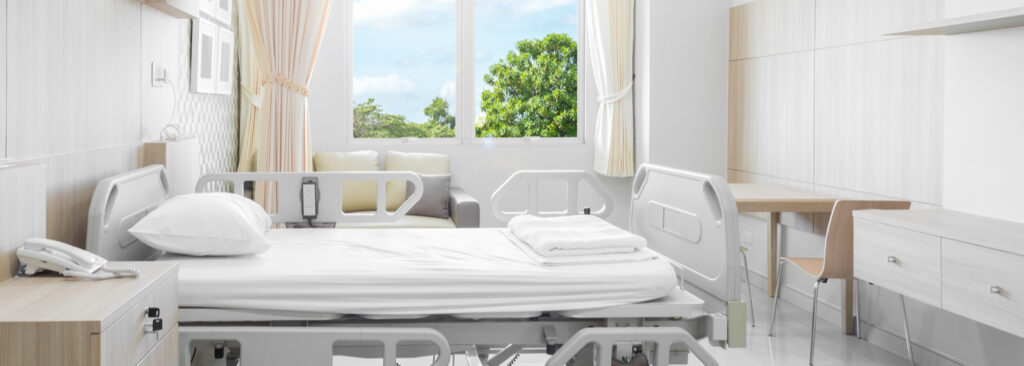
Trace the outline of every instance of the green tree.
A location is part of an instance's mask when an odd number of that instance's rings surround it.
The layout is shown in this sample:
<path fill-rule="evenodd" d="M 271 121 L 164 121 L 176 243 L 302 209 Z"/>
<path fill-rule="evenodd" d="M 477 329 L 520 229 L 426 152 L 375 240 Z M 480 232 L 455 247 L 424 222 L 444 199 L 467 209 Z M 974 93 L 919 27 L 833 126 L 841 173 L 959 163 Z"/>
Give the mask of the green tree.
<path fill-rule="evenodd" d="M 476 133 L 477 137 L 517 137 L 530 136 L 553 137 L 575 137 L 577 132 L 577 46 L 575 41 L 566 34 L 550 34 L 541 39 L 528 39 L 517 42 L 515 49 L 509 52 L 504 60 L 490 66 L 483 79 L 490 89 L 482 92 L 481 108 L 485 115 L 482 125 L 477 126 Z"/>
<path fill-rule="evenodd" d="M 373 97 L 364 102 L 357 104 L 353 109 L 353 135 L 357 138 L 389 138 L 412 137 L 424 138 L 441 137 L 455 137 L 454 129 L 433 122 L 417 123 L 407 120 L 405 116 L 385 113 L 382 106 L 376 103 Z"/>
<path fill-rule="evenodd" d="M 454 129 L 456 121 L 454 116 L 449 113 L 449 104 L 447 100 L 436 96 L 429 105 L 425 108 L 423 112 L 428 118 L 428 122 L 443 126 L 445 126 L 450 129 Z"/>

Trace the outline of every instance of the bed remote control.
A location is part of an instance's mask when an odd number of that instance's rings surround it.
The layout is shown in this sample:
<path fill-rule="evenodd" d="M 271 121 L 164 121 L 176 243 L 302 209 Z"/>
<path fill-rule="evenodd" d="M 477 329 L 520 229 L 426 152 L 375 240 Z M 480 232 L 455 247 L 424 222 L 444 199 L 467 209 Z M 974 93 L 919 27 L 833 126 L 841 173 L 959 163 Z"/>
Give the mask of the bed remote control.
<path fill-rule="evenodd" d="M 304 177 L 302 180 L 300 196 L 302 205 L 301 209 L 303 218 L 310 219 L 316 218 L 318 214 L 318 204 L 319 198 L 318 179 L 315 177 Z"/>

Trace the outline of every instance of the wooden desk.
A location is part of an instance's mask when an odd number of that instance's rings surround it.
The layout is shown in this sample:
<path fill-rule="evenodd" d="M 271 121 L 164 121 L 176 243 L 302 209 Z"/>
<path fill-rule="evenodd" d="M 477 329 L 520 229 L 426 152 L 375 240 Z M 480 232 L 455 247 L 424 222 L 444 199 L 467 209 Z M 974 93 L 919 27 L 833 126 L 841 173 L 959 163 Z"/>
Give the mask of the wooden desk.
<path fill-rule="evenodd" d="M 767 229 L 768 246 L 767 251 L 767 265 L 766 274 L 768 283 L 767 293 L 773 298 L 775 294 L 778 258 L 778 225 L 781 212 L 830 213 L 835 203 L 839 198 L 807 190 L 773 184 L 732 183 L 730 186 L 739 211 L 748 213 L 759 212 L 766 212 L 770 214 Z"/>

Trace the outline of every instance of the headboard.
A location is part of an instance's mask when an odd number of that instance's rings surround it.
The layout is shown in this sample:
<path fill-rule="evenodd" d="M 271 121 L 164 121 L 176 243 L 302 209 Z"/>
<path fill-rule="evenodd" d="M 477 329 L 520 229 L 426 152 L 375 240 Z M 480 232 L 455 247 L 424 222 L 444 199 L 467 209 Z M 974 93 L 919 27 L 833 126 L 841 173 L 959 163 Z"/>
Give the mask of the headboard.
<path fill-rule="evenodd" d="M 38 163 L 33 165 L 0 165 L 0 224 L 0 281 L 11 278 L 17 270 L 17 258 L 15 254 L 16 249 L 22 245 L 28 237 L 46 237 L 46 192 L 47 182 L 45 178 L 46 166 Z"/>
<path fill-rule="evenodd" d="M 138 260 L 147 259 L 157 254 L 156 250 L 135 239 L 128 231 L 132 226 L 167 200 L 170 189 L 168 178 L 162 165 L 152 165 L 103 179 L 98 183 L 93 195 L 88 215 L 88 228 L 86 249 L 111 261 L 122 260 Z"/>
<path fill-rule="evenodd" d="M 722 301 L 739 301 L 738 257 L 739 253 L 738 228 L 738 211 L 731 191 L 726 181 L 721 177 L 680 170 L 645 163 L 637 170 L 632 189 L 630 227 L 633 232 L 646 238 L 650 248 L 666 256 L 684 272 L 683 279 Z"/>

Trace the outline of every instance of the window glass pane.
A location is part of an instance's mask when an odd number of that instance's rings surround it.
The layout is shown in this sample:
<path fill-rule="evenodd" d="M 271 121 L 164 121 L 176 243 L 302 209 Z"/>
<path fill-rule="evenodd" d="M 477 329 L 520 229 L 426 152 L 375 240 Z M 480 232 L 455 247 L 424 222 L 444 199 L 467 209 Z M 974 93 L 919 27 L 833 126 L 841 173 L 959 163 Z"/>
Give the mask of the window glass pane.
<path fill-rule="evenodd" d="M 577 49 L 579 9 L 577 0 L 476 0 L 476 51 L 475 100 L 476 104 L 475 133 L 477 137 L 575 137 L 577 133 Z"/>
<path fill-rule="evenodd" d="M 456 0 L 358 0 L 353 3 L 353 86 L 354 106 L 353 133 L 356 138 L 455 137 Z"/>

